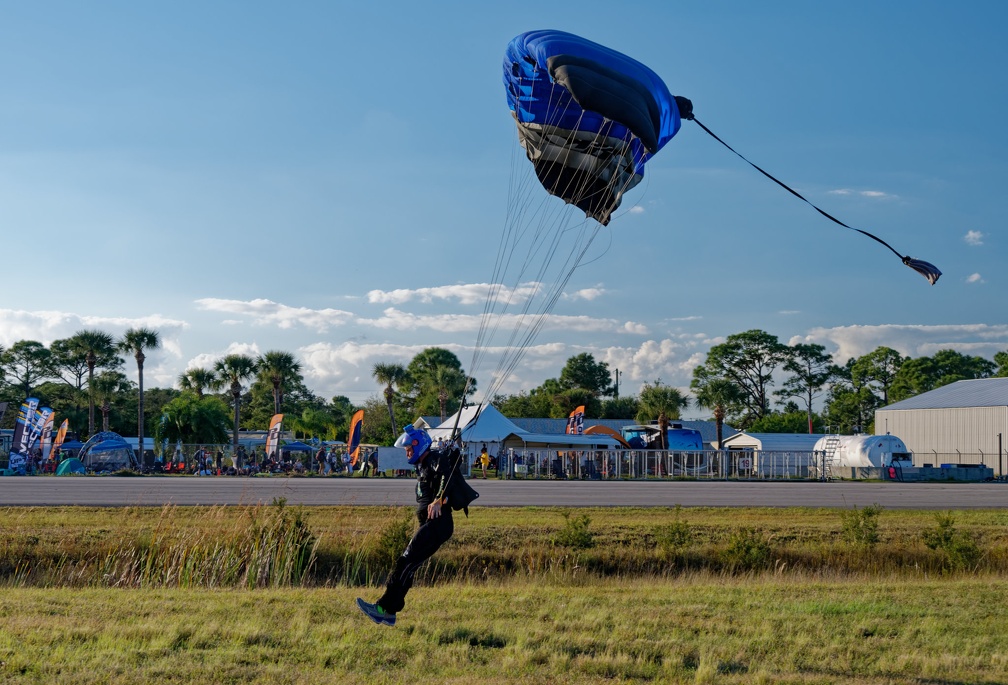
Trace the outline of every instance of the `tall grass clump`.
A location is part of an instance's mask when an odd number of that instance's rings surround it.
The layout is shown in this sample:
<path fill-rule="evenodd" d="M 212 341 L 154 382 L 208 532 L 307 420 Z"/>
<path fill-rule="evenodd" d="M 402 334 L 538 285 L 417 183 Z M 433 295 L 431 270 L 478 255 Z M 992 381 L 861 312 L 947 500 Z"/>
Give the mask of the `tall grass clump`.
<path fill-rule="evenodd" d="M 936 527 L 922 532 L 922 540 L 929 549 L 939 552 L 942 558 L 942 569 L 946 571 L 957 571 L 975 569 L 978 565 L 982 556 L 982 551 L 971 535 L 956 528 L 954 515 L 950 512 L 936 512 L 934 516 L 936 521 Z"/>
<path fill-rule="evenodd" d="M 217 507 L 207 513 L 220 525 L 178 530 L 171 522 L 174 507 L 164 507 L 161 521 L 149 536 L 115 545 L 99 560 L 98 571 L 101 584 L 118 587 L 242 587 L 251 588 L 278 587 L 302 584 L 309 575 L 314 562 L 318 541 L 309 528 L 301 510 L 289 510 L 281 498 L 268 507 L 259 505 L 235 511 Z"/>

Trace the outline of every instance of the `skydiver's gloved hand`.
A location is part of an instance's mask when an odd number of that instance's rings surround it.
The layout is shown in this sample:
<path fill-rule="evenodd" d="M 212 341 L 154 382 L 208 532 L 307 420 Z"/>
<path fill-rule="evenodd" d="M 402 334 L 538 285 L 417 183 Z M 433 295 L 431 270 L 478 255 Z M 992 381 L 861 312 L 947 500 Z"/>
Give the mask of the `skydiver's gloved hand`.
<path fill-rule="evenodd" d="M 674 97 L 681 119 L 689 120 L 693 120 L 693 106 L 690 100 L 681 96 L 674 96 Z"/>

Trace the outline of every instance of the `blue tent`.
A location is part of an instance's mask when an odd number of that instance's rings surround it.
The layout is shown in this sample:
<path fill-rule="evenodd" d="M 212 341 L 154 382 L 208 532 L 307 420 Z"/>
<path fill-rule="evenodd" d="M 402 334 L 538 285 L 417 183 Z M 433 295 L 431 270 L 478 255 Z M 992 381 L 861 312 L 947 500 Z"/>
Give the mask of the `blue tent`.
<path fill-rule="evenodd" d="M 316 449 L 300 441 L 296 441 L 281 446 L 281 452 L 312 452 Z"/>
<path fill-rule="evenodd" d="M 80 450 L 78 457 L 90 472 L 111 472 L 138 467 L 137 459 L 131 446 L 119 435 L 113 432 L 100 432 L 91 437 Z"/>

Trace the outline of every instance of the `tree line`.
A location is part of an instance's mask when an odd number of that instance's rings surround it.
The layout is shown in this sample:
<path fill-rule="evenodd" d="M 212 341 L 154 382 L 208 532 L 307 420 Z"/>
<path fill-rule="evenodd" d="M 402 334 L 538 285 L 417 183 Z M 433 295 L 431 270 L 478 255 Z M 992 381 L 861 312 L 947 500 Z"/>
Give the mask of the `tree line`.
<path fill-rule="evenodd" d="M 217 361 L 212 368 L 190 368 L 179 376 L 175 388 L 143 388 L 143 370 L 146 353 L 162 345 L 157 330 L 135 327 L 117 338 L 101 330 L 83 330 L 47 345 L 25 339 L 0 350 L 0 400 L 11 404 L 3 419 L 3 427 L 12 428 L 19 404 L 28 395 L 40 398 L 83 439 L 101 430 L 187 443 L 227 443 L 229 431 L 236 447 L 240 429 L 265 429 L 274 413 L 285 413 L 284 425 L 297 435 L 328 440 L 345 439 L 350 418 L 358 408 L 366 410 L 362 438 L 367 443 L 389 444 L 403 427 L 418 416 L 447 417 L 477 391 L 476 380 L 466 375 L 455 353 L 434 346 L 419 353 L 408 364 L 376 363 L 371 371 L 379 391 L 358 407 L 342 394 L 327 400 L 308 389 L 295 355 L 277 349 L 258 356 L 231 354 Z M 838 366 L 822 345 L 805 343 L 785 345 L 770 333 L 756 329 L 732 335 L 708 351 L 705 361 L 695 368 L 688 392 L 656 380 L 644 384 L 638 395 L 622 396 L 609 365 L 584 352 L 569 358 L 559 375 L 530 390 L 490 398 L 502 413 L 513 418 L 564 417 L 583 404 L 586 418 L 626 419 L 667 425 L 691 406 L 710 411 L 721 441 L 724 423 L 753 432 L 871 432 L 875 409 L 958 380 L 1008 375 L 1008 351 L 997 353 L 992 360 L 944 349 L 929 357 L 909 358 L 884 345 Z M 128 360 L 137 365 L 136 384 L 122 372 Z"/>

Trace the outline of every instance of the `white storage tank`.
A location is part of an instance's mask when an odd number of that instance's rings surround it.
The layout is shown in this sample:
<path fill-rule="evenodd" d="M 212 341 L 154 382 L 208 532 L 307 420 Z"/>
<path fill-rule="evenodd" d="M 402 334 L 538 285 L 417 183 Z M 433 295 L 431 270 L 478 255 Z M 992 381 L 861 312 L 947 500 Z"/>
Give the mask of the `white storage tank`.
<path fill-rule="evenodd" d="M 832 466 L 843 468 L 850 467 L 857 468 L 867 467 L 872 468 L 887 467 L 894 464 L 903 467 L 912 467 L 912 455 L 902 440 L 895 436 L 888 434 L 884 435 L 831 435 L 818 439 L 813 450 L 832 453 Z"/>

